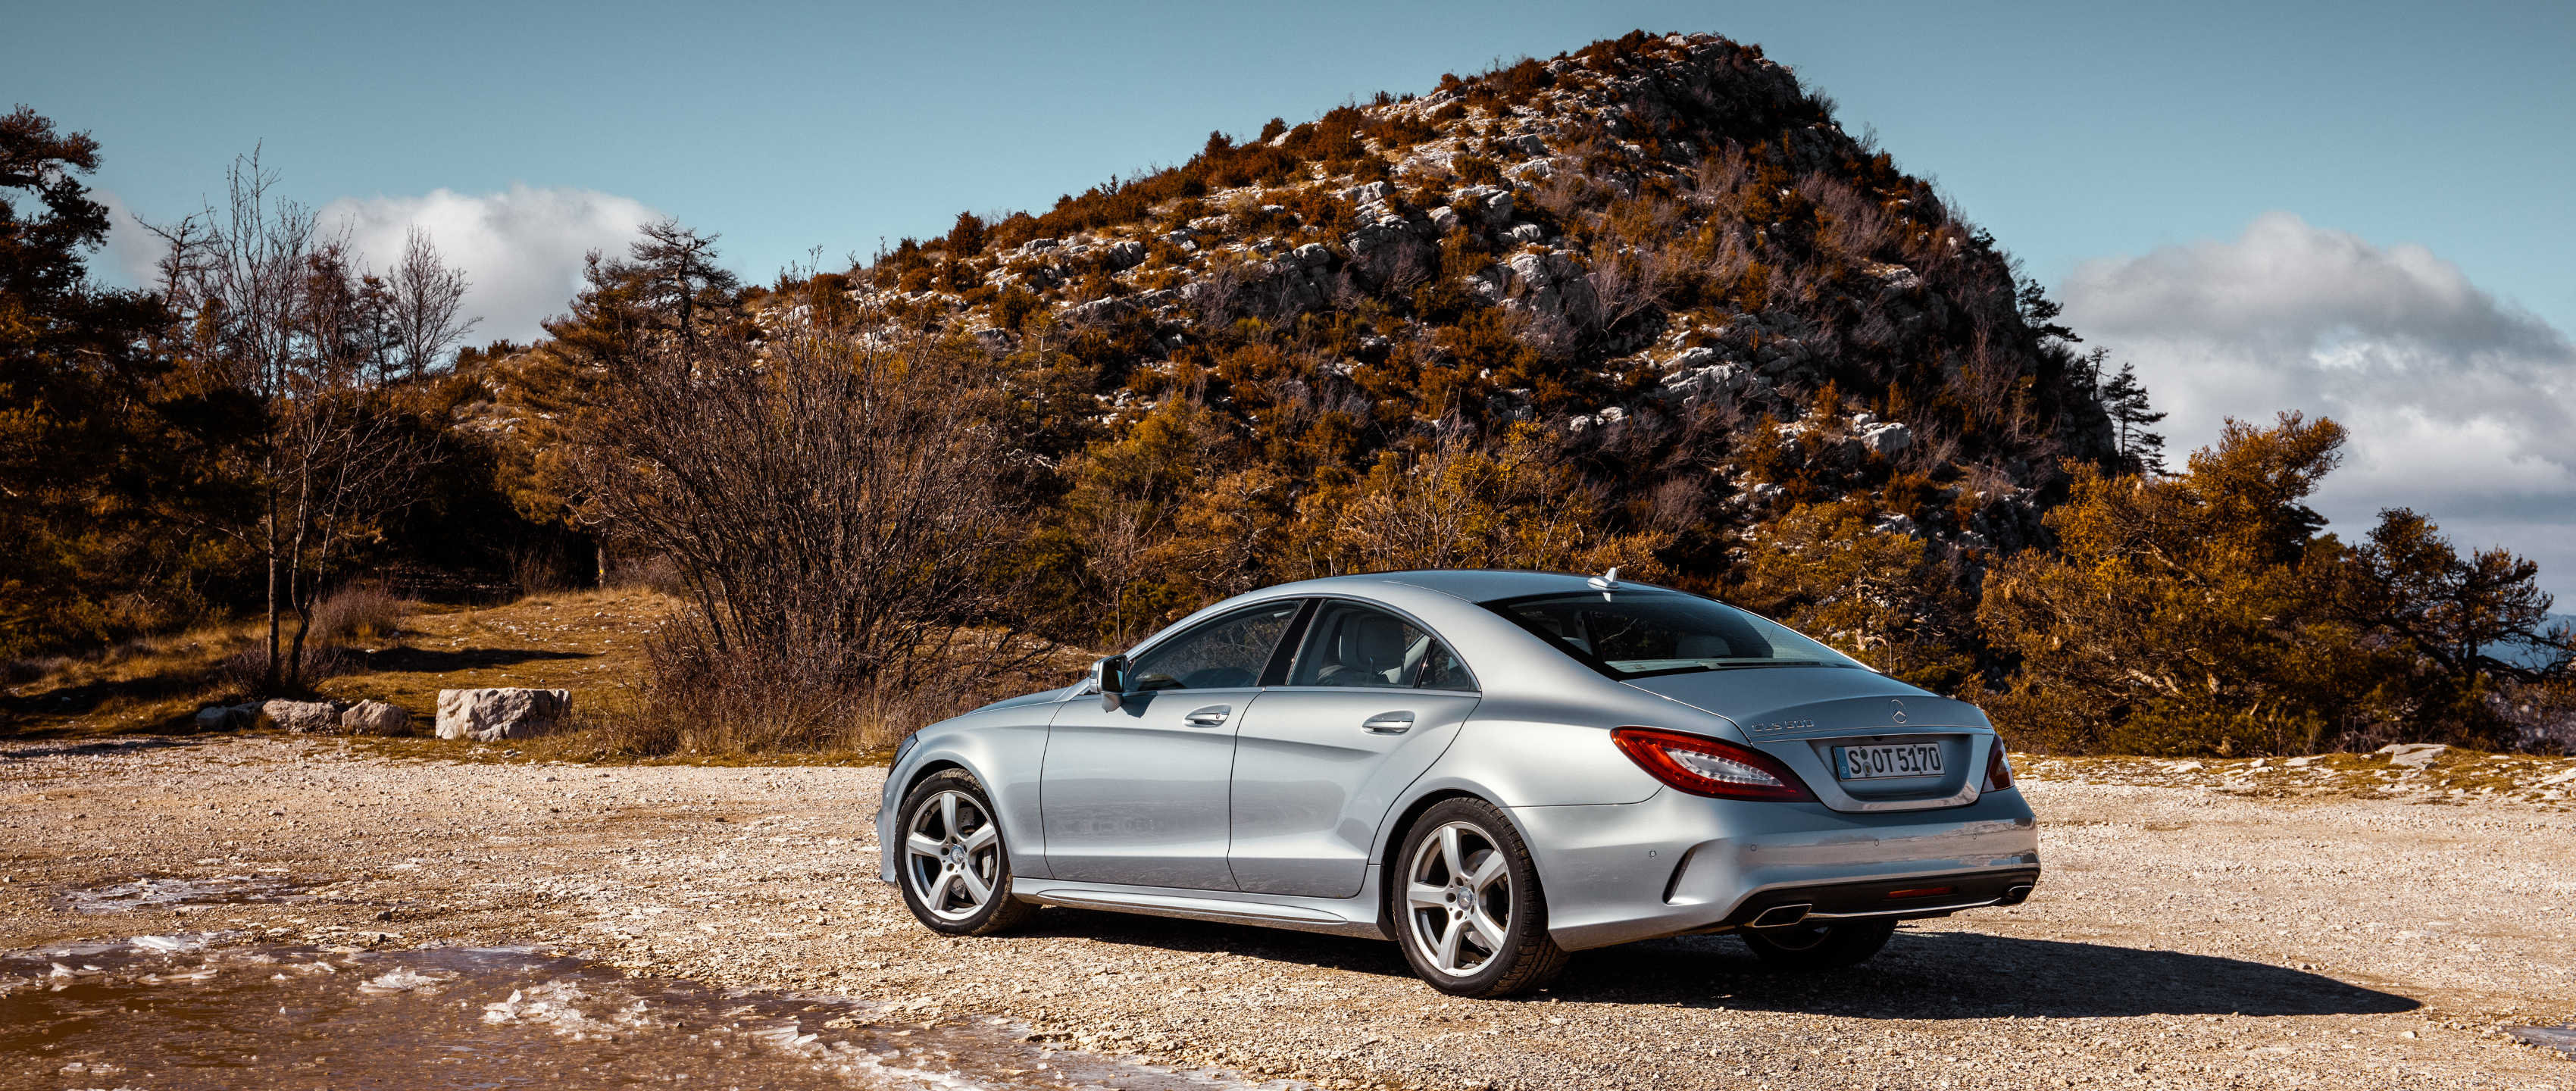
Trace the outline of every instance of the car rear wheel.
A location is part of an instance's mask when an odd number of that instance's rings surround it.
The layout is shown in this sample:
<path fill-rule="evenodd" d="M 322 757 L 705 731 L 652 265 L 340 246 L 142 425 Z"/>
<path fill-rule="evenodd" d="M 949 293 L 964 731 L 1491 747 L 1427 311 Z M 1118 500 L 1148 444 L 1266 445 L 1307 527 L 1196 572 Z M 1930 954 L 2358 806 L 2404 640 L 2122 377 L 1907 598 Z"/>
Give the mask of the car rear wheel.
<path fill-rule="evenodd" d="M 902 889 L 908 907 L 919 921 L 932 930 L 951 935 L 991 935 L 1025 922 L 1036 909 L 1010 895 L 1010 871 L 1005 842 L 988 797 L 970 773 L 950 768 L 921 781 L 907 794 L 901 806 L 903 843 L 900 847 Z"/>
<path fill-rule="evenodd" d="M 1502 997 L 1541 986 L 1562 970 L 1568 956 L 1548 935 L 1545 903 L 1534 864 L 1514 826 L 1492 805 L 1469 797 L 1435 803 L 1409 829 L 1398 853 L 1398 882 L 1389 885 L 1399 945 L 1416 973 L 1441 992 L 1470 997 Z"/>
<path fill-rule="evenodd" d="M 1780 969 L 1807 970 L 1849 967 L 1869 959 L 1885 945 L 1896 927 L 1892 918 L 1824 923 L 1804 923 L 1777 928 L 1745 929 L 1739 933 L 1746 945 L 1767 964 Z"/>

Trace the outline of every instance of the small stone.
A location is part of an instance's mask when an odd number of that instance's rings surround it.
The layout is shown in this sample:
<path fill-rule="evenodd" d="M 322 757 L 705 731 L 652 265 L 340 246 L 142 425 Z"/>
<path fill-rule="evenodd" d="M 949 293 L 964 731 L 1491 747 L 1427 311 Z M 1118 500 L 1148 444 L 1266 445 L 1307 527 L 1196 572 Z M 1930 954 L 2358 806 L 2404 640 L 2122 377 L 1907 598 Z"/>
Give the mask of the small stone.
<path fill-rule="evenodd" d="M 363 700 L 341 713 L 339 726 L 344 734 L 356 735 L 398 736 L 409 733 L 410 714 L 406 710 L 382 701 Z"/>
<path fill-rule="evenodd" d="M 292 733 L 303 734 L 326 734 L 335 732 L 339 726 L 339 709 L 326 702 L 307 702 L 284 700 L 270 700 L 258 706 L 260 720 Z"/>

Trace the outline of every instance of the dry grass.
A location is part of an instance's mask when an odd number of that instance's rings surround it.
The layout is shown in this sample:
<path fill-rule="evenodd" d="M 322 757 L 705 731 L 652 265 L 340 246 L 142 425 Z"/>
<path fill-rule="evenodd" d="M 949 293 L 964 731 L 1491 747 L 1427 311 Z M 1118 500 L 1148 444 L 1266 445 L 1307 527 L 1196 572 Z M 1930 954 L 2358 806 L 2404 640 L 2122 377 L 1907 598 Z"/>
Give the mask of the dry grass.
<path fill-rule="evenodd" d="M 574 689 L 577 715 L 596 716 L 628 709 L 633 682 L 642 676 L 644 635 L 670 613 L 673 601 L 657 592 L 632 589 L 539 596 L 489 608 L 460 608 L 371 601 L 349 603 L 339 619 L 346 645 L 333 644 L 350 671 L 315 684 L 324 696 L 343 700 L 378 699 L 402 706 L 425 726 L 434 717 L 438 689 L 515 686 Z M 131 642 L 100 655 L 12 664 L 10 688 L 0 698 L 0 732 L 18 736 L 73 737 L 191 730 L 193 714 L 204 705 L 242 700 L 248 693 L 225 663 L 257 656 L 263 622 L 250 620 Z"/>
<path fill-rule="evenodd" d="M 2394 764 L 2386 754 L 2331 753 L 2291 759 L 2177 759 L 2115 756 L 2069 757 L 2015 755 L 2013 761 L 2020 774 L 2033 780 L 2157 787 L 2196 787 L 2258 798 L 2392 799 L 2417 803 L 2452 803 L 2505 799 L 2555 809 L 2576 808 L 2576 758 L 2486 752 L 2454 747 L 2443 750 L 2423 768 Z"/>
<path fill-rule="evenodd" d="M 253 620 L 130 641 L 100 654 L 10 663 L 9 686 L 0 696 L 0 735 L 74 737 L 186 729 L 195 711 L 205 704 L 238 699 L 243 695 L 220 677 L 223 661 L 257 646 L 263 625 Z"/>
<path fill-rule="evenodd" d="M 379 699 L 406 709 L 424 735 L 434 721 L 440 689 L 494 687 L 562 688 L 573 692 L 573 729 L 553 736 L 490 745 L 419 737 L 351 740 L 352 744 L 392 755 L 479 761 L 561 760 L 701 764 L 877 764 L 899 738 L 923 724 L 995 698 L 1062 685 L 1092 657 L 1082 649 L 1054 648 L 1014 670 L 963 683 L 853 698 L 830 711 L 841 725 L 829 734 L 785 741 L 713 724 L 674 732 L 672 714 L 647 708 L 648 640 L 680 605 L 668 595 L 639 585 L 612 589 L 544 594 L 497 606 L 465 608 L 370 600 L 347 603 L 342 625 L 353 644 L 333 653 L 351 661 L 347 671 L 315 683 L 322 696 L 345 701 Z M 0 736 L 66 737 L 190 731 L 199 707 L 243 699 L 247 691 L 224 668 L 227 661 L 257 655 L 261 623 L 252 620 L 136 642 L 94 657 L 11 663 L 12 685 L 0 699 Z M 970 638 L 955 655 L 990 658 L 996 650 Z M 978 673 L 962 670 L 932 674 L 964 679 Z"/>
<path fill-rule="evenodd" d="M 672 599 L 649 590 L 623 589 L 537 595 L 499 606 L 475 608 L 413 607 L 397 645 L 369 653 L 365 671 L 333 678 L 317 686 L 328 697 L 345 700 L 376 699 L 400 706 L 425 724 L 434 718 L 439 689 L 499 687 L 560 688 L 574 691 L 574 714 L 585 719 L 630 711 L 645 663 L 644 640 L 676 606 Z"/>

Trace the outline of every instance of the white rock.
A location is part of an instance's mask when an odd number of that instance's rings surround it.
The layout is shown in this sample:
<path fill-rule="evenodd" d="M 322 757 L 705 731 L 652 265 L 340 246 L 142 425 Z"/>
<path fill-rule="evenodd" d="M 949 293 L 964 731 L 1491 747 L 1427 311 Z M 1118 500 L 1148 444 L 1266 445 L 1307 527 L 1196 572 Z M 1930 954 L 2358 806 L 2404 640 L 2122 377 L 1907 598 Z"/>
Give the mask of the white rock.
<path fill-rule="evenodd" d="M 1366 204 L 1384 200 L 1392 191 L 1391 185 L 1383 180 L 1354 186 L 1342 191 L 1340 195 L 1357 204 Z"/>
<path fill-rule="evenodd" d="M 2381 748 L 2375 753 L 2387 755 L 2392 766 L 2420 769 L 2427 767 L 2450 748 L 2445 744 L 2392 744 Z"/>
<path fill-rule="evenodd" d="M 1705 346 L 1685 348 L 1665 362 L 1662 366 L 1667 370 L 1681 372 L 1710 366 L 1723 362 L 1723 357 L 1716 349 Z"/>
<path fill-rule="evenodd" d="M 259 717 L 291 733 L 333 733 L 339 726 L 339 710 L 329 703 L 280 700 L 270 700 L 259 705 Z"/>
<path fill-rule="evenodd" d="M 1911 447 L 1914 438 L 1909 427 L 1905 424 L 1893 422 L 1865 424 L 1856 430 L 1857 437 L 1868 450 L 1883 457 L 1891 457 Z"/>
<path fill-rule="evenodd" d="M 363 700 L 341 713 L 340 726 L 343 733 L 357 735 L 373 735 L 394 736 L 408 734 L 410 714 L 402 708 L 381 701 Z"/>
<path fill-rule="evenodd" d="M 436 726 L 437 737 L 448 739 L 467 738 L 486 742 L 544 734 L 558 728 L 570 706 L 569 691 L 561 689 L 489 688 L 440 690 Z"/>

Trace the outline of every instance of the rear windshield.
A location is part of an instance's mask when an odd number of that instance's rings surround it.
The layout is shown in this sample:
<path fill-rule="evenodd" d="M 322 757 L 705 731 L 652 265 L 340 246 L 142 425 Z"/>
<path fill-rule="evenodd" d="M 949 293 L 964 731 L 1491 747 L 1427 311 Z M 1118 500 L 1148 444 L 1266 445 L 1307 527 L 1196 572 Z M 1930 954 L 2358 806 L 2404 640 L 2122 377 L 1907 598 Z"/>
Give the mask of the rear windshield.
<path fill-rule="evenodd" d="M 1575 658 L 1614 678 L 1631 678 L 1684 672 L 1767 667 L 1862 667 L 1859 663 L 1816 641 L 1753 614 L 1697 596 L 1668 591 L 1622 590 L 1544 595 L 1488 602 L 1484 605 L 1552 643 Z"/>

